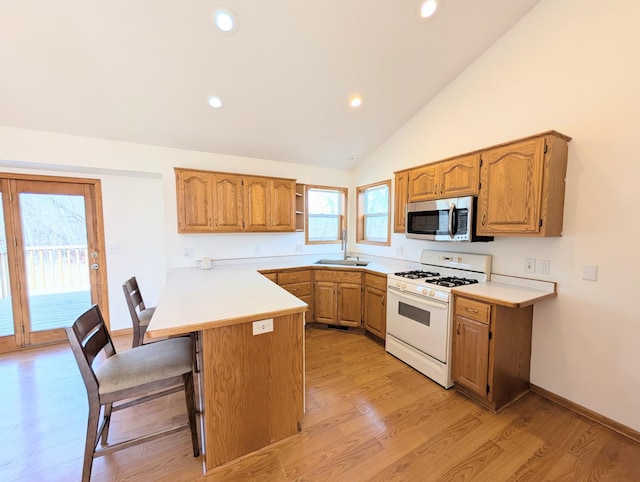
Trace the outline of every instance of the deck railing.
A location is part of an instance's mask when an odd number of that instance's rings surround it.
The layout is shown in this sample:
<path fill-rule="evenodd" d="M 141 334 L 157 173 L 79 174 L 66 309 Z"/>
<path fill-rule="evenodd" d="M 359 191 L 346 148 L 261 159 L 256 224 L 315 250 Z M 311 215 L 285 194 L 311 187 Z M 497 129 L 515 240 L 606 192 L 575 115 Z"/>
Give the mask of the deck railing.
<path fill-rule="evenodd" d="M 82 290 L 87 290 L 89 285 L 89 264 L 88 249 L 86 245 L 69 245 L 65 246 L 34 246 L 25 248 L 25 265 L 28 285 L 30 295 Z M 10 296 L 9 270 L 8 266 L 7 253 L 0 253 L 0 299 Z"/>

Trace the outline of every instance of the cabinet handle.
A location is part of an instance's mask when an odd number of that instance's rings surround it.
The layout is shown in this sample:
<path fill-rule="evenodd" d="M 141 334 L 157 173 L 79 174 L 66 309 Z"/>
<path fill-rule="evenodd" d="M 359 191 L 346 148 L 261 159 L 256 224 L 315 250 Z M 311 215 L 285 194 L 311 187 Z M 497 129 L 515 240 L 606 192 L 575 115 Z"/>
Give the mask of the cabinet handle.
<path fill-rule="evenodd" d="M 478 311 L 478 310 L 466 307 L 465 306 L 465 310 L 472 313 L 476 313 L 477 315 Z"/>
<path fill-rule="evenodd" d="M 460 324 L 458 321 L 457 326 L 457 334 L 460 335 Z"/>
<path fill-rule="evenodd" d="M 383 295 L 381 299 L 383 307 L 385 304 L 385 296 Z"/>
<path fill-rule="evenodd" d="M 487 212 L 483 213 L 481 224 L 484 226 L 486 222 L 486 213 Z"/>

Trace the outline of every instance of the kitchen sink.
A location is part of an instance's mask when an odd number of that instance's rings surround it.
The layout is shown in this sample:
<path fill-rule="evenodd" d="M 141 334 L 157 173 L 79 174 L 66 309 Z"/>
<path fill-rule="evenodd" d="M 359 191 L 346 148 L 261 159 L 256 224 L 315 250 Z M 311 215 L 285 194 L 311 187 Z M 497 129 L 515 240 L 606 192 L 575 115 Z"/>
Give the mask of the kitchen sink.
<path fill-rule="evenodd" d="M 369 263 L 369 261 L 354 260 L 348 259 L 347 260 L 343 259 L 320 259 L 315 264 L 328 265 L 332 265 L 355 266 L 367 266 Z"/>

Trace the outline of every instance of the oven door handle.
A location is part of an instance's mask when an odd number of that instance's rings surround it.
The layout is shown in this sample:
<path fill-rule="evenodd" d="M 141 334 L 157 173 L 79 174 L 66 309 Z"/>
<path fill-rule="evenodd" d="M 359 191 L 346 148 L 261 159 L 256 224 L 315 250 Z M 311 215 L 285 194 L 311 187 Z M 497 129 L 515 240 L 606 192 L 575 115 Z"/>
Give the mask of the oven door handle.
<path fill-rule="evenodd" d="M 400 299 L 403 299 L 407 301 L 411 301 L 414 303 L 421 303 L 432 307 L 447 310 L 447 303 L 438 301 L 435 301 L 428 298 L 416 295 L 391 288 L 390 287 L 388 295 L 389 299 L 389 304 L 391 304 L 391 297 L 395 296 Z"/>

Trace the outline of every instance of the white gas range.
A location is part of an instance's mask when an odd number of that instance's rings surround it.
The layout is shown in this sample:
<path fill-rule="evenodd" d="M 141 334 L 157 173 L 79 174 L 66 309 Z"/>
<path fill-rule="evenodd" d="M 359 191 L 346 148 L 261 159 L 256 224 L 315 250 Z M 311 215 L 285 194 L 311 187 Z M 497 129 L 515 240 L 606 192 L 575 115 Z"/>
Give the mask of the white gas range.
<path fill-rule="evenodd" d="M 488 281 L 491 273 L 491 255 L 484 255 L 439 251 L 423 250 L 421 257 L 421 269 L 417 270 L 389 274 L 387 281 L 387 322 L 386 351 L 395 356 L 441 385 L 449 389 L 453 384 L 451 373 L 453 312 L 452 307 L 451 288 L 469 284 Z"/>

